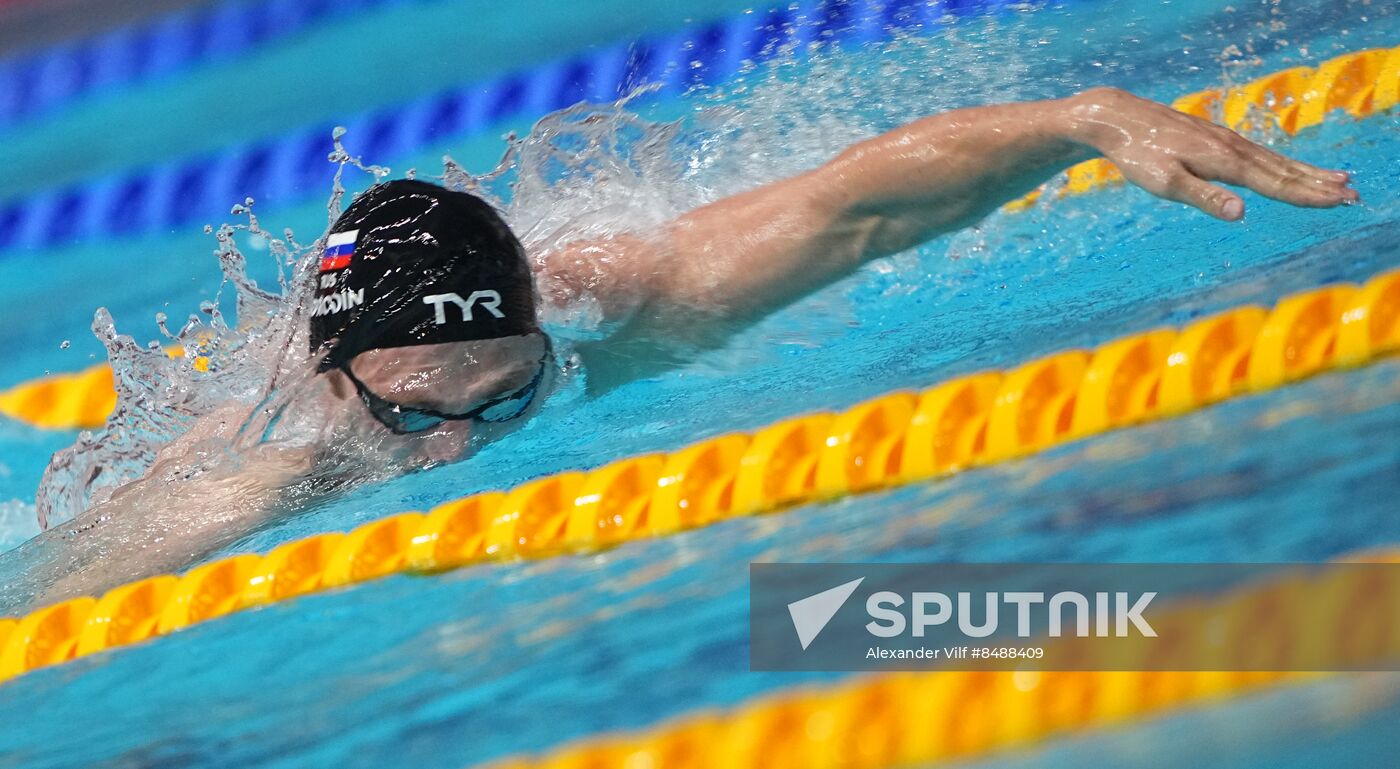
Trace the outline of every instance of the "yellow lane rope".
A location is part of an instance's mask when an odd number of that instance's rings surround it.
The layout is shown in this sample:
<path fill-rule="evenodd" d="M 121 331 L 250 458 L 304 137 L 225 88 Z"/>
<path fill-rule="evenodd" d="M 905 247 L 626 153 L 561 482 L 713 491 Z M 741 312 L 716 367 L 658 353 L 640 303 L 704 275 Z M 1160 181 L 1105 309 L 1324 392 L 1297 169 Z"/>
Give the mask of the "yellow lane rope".
<path fill-rule="evenodd" d="M 0 394 L 0 413 L 33 426 L 48 429 L 90 429 L 102 426 L 116 405 L 117 397 L 109 364 L 103 362 L 81 372 L 55 374 L 17 385 Z"/>
<path fill-rule="evenodd" d="M 44 429 L 93 429 L 103 426 L 118 402 L 110 364 L 103 362 L 79 372 L 53 374 L 20 384 L 0 393 L 0 414 Z M 195 371 L 208 371 L 208 357 L 197 352 L 191 360 Z M 186 357 L 186 349 L 176 344 L 164 350 L 171 359 Z"/>
<path fill-rule="evenodd" d="M 634 733 L 591 736 L 536 758 L 521 756 L 491 763 L 493 769 L 599 769 L 606 767 L 765 769 L 870 769 L 964 761 L 1045 741 L 1060 735 L 1119 725 L 1191 706 L 1202 706 L 1284 684 L 1316 679 L 1321 674 L 1283 671 L 1309 666 L 1323 654 L 1356 669 L 1390 666 L 1400 654 L 1400 585 L 1394 576 L 1332 564 L 1311 575 L 1282 573 L 1224 594 L 1171 607 L 1155 623 L 1164 638 L 1141 639 L 1116 657 L 1127 671 L 952 671 L 885 673 L 859 676 L 834 684 L 788 689 L 748 701 L 726 712 L 701 711 Z M 1054 639 L 1065 659 L 1086 659 L 1092 640 Z M 1353 555 L 1352 562 L 1400 563 L 1400 548 Z M 1220 671 L 1160 671 L 1164 664 L 1203 662 L 1219 663 Z M 1274 665 L 1282 670 L 1253 670 Z"/>
<path fill-rule="evenodd" d="M 452 500 L 425 513 L 407 512 L 367 523 L 347 533 L 321 534 L 283 544 L 265 555 L 242 554 L 215 561 L 179 576 L 164 575 L 117 587 L 100 598 L 83 597 L 41 608 L 20 619 L 0 620 L 0 680 L 82 655 L 134 643 L 238 610 L 396 573 L 448 570 L 485 560 L 547 557 L 563 552 L 593 550 L 801 504 L 927 480 L 964 469 L 1010 459 L 1108 430 L 1176 415 L 1226 398 L 1271 389 L 1322 371 L 1358 365 L 1400 349 L 1400 268 L 1376 276 L 1364 285 L 1334 284 L 1288 296 L 1271 309 L 1248 305 L 1196 321 L 1183 329 L 1157 329 L 1116 339 L 1091 351 L 1063 351 L 1007 371 L 963 376 L 918 393 L 896 391 L 839 412 L 803 415 L 748 433 L 725 434 L 673 452 L 629 458 L 589 471 L 559 473 L 511 489 Z"/>
<path fill-rule="evenodd" d="M 1256 128 L 1261 121 L 1271 122 L 1288 135 L 1321 123 L 1330 111 L 1341 108 L 1358 119 L 1400 104 L 1400 47 L 1343 54 L 1314 68 L 1297 67 L 1269 74 L 1229 90 L 1211 89 L 1183 96 L 1173 103 L 1175 109 L 1239 129 Z M 35 426 L 54 429 L 90 429 L 103 426 L 116 401 L 106 363 L 83 372 L 50 376 L 15 386 L 0 394 L 0 413 Z M 1108 184 L 1121 183 L 1122 177 L 1110 161 L 1098 159 L 1079 164 L 1068 170 L 1064 194 L 1080 194 Z M 1032 205 L 1043 193 L 1037 190 L 1007 206 L 1014 211 Z"/>

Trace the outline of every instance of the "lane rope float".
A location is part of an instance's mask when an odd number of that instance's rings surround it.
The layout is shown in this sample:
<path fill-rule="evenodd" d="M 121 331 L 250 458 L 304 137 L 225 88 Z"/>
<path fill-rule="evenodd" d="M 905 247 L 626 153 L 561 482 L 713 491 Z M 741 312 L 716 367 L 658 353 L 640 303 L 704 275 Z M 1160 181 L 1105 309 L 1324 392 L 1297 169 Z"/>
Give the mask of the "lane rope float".
<path fill-rule="evenodd" d="M 1400 47 L 1347 53 L 1327 61 L 1315 68 L 1298 67 L 1266 75 L 1227 91 L 1212 89 L 1183 96 L 1173 103 L 1175 109 L 1207 119 L 1215 118 L 1234 128 L 1253 128 L 1256 121 L 1269 120 L 1289 134 L 1321 123 L 1332 110 L 1342 109 L 1358 119 L 1400 104 Z M 115 395 L 111 393 L 110 374 L 104 378 L 95 367 L 82 373 L 54 375 L 18 385 L 0 394 L 0 413 L 34 426 L 53 429 L 94 429 L 102 426 L 115 404 Z M 1060 194 L 1077 195 L 1122 182 L 1121 175 L 1111 162 L 1097 158 L 1069 168 Z M 1044 196 L 1043 188 L 1007 205 L 1010 210 L 1024 210 Z"/>
<path fill-rule="evenodd" d="M 1338 283 L 1291 295 L 1270 309 L 1248 305 L 1198 320 L 1182 329 L 1156 329 L 1115 339 L 1092 351 L 1072 350 L 1049 355 L 1008 371 L 979 373 L 947 381 L 920 392 L 899 391 L 860 403 L 842 412 L 800 415 L 749 433 L 726 434 L 667 453 L 628 458 L 588 471 L 571 471 L 540 478 L 512 489 L 454 499 L 424 512 L 405 512 L 363 524 L 347 533 L 325 533 L 282 544 L 265 555 L 241 554 L 202 565 L 182 575 L 163 575 L 120 586 L 99 598 L 82 597 L 43 607 L 0 628 L 0 681 L 33 669 L 165 634 L 239 610 L 399 573 L 443 571 L 489 560 L 537 558 L 610 547 L 627 541 L 663 536 L 733 518 L 918 482 L 1026 455 L 1109 430 L 1175 416 L 1231 397 L 1266 391 L 1321 372 L 1365 363 L 1400 350 L 1400 268 L 1377 275 L 1362 286 Z"/>

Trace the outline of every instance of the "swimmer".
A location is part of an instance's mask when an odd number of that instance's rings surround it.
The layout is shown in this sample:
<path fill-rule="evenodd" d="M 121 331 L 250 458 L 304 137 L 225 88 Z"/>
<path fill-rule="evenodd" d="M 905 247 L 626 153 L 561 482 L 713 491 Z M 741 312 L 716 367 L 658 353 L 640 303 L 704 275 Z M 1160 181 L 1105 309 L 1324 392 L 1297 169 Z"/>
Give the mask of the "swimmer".
<path fill-rule="evenodd" d="M 1325 208 L 1358 201 L 1347 174 L 1291 160 L 1219 126 L 1115 89 L 1100 88 L 1059 100 L 976 107 L 928 117 L 855 145 L 819 168 L 699 207 L 652 234 L 570 244 L 531 260 L 502 218 L 482 199 L 420 181 L 397 180 L 377 185 L 354 200 L 332 229 L 319 262 L 309 321 L 315 372 L 307 399 L 321 424 L 351 428 L 399 450 L 400 470 L 460 458 L 468 445 L 520 426 L 549 394 L 555 370 L 551 341 L 535 322 L 542 303 L 567 308 L 586 295 L 596 301 L 611 336 L 574 346 L 591 389 L 605 389 L 677 363 L 696 350 L 721 344 L 734 331 L 874 261 L 972 224 L 1080 161 L 1104 156 L 1144 190 L 1231 222 L 1244 217 L 1244 200 L 1228 184 L 1294 205 Z M 57 578 L 2 603 L 97 592 L 120 582 L 182 567 L 244 535 L 266 519 L 301 508 L 329 490 L 297 484 L 332 446 L 286 448 L 270 442 L 182 486 L 172 473 L 187 456 L 226 444 L 249 420 L 246 412 L 212 414 L 167 448 L 147 474 L 69 523 L 46 532 L 10 555 L 10 564 L 47 563 Z"/>

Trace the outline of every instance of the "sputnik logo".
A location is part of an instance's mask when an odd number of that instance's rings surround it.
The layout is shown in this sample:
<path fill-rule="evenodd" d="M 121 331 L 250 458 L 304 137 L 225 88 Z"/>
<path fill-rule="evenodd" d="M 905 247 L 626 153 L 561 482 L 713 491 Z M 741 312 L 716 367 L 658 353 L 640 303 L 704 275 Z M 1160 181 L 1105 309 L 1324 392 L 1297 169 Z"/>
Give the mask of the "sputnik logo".
<path fill-rule="evenodd" d="M 788 609 L 803 650 L 807 649 L 863 581 L 862 577 L 788 604 Z"/>

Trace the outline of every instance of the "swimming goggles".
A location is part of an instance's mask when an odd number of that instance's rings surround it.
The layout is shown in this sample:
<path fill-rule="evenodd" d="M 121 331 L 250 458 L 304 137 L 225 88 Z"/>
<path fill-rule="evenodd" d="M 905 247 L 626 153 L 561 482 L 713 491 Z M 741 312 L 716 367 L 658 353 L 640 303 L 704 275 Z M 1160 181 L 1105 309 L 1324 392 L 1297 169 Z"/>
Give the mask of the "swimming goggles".
<path fill-rule="evenodd" d="M 551 347 L 547 344 L 535 374 L 531 381 L 522 387 L 481 404 L 467 412 L 457 414 L 394 403 L 375 394 L 350 371 L 347 364 L 339 368 L 353 383 L 363 403 L 374 418 L 395 434 L 411 434 L 431 429 L 447 421 L 474 420 L 491 423 L 506 422 L 521 416 L 533 402 L 543 378 Z"/>

